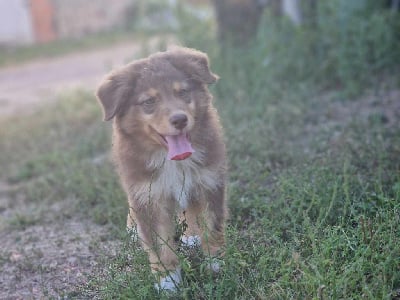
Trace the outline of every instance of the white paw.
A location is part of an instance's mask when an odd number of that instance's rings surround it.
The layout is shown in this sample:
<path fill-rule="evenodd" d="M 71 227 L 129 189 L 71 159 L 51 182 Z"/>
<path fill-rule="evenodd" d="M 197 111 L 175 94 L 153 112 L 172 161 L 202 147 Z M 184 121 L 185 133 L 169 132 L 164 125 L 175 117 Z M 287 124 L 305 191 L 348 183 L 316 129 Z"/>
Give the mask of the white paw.
<path fill-rule="evenodd" d="M 182 269 L 178 268 L 174 271 L 172 271 L 166 276 L 161 278 L 159 283 L 154 285 L 157 291 L 163 290 L 173 292 L 177 290 L 177 286 L 179 285 L 182 280 L 181 274 L 181 270 Z"/>
<path fill-rule="evenodd" d="M 200 236 L 196 235 L 194 236 L 182 236 L 181 238 L 181 242 L 183 246 L 190 247 L 196 247 L 201 245 L 201 240 Z"/>

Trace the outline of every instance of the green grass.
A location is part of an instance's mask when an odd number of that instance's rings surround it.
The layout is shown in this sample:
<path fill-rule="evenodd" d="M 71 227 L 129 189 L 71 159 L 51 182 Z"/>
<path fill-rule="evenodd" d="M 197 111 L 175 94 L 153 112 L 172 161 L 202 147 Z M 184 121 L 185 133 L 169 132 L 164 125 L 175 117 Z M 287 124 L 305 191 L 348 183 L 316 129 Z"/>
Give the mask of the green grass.
<path fill-rule="evenodd" d="M 110 157 L 110 128 L 101 122 L 101 113 L 92 94 L 82 91 L 72 91 L 64 95 L 57 104 L 26 118 L 10 117 L 1 121 L 2 126 L 0 143 L 1 153 L 0 160 L 1 168 L 0 179 L 18 187 L 18 191 L 13 193 L 13 197 L 20 197 L 20 193 L 31 202 L 44 205 L 69 198 L 78 199 L 80 206 L 72 206 L 62 212 L 68 215 L 81 211 L 90 215 L 99 224 L 111 223 L 121 227 L 124 222 L 120 216 L 126 208 L 125 200 L 114 173 Z M 12 128 L 6 124 L 13 124 Z M 24 220 L 22 216 L 17 219 Z M 120 210 L 119 214 L 114 210 Z"/>
<path fill-rule="evenodd" d="M 387 120 L 388 111 L 396 112 L 395 102 L 387 101 L 389 91 L 398 89 L 395 77 L 385 67 L 383 81 L 370 86 L 370 78 L 350 78 L 355 70 L 340 78 L 338 69 L 332 70 L 332 65 L 319 73 L 308 64 L 314 58 L 304 50 L 301 63 L 292 50 L 272 43 L 281 53 L 275 52 L 264 43 L 258 43 L 248 49 L 237 49 L 221 55 L 220 49 L 208 34 L 209 24 L 193 27 L 200 32 L 185 37 L 201 37 L 184 43 L 208 51 L 213 69 L 222 79 L 212 90 L 225 128 L 230 166 L 229 195 L 230 218 L 227 229 L 227 243 L 223 269 L 216 277 L 207 272 L 204 262 L 180 254 L 185 279 L 176 295 L 156 294 L 145 254 L 125 236 L 126 201 L 108 156 L 110 147 L 110 125 L 101 122 L 100 109 L 93 96 L 83 91 L 67 93 L 58 103 L 30 117 L 0 120 L 0 180 L 19 186 L 13 197 L 24 197 L 31 202 L 49 204 L 75 198 L 76 204 L 63 211 L 63 217 L 80 216 L 108 226 L 114 237 L 124 242 L 117 257 L 104 259 L 101 272 L 93 276 L 86 286 L 80 287 L 70 296 L 107 299 L 371 299 L 392 299 L 400 289 L 400 129 L 398 121 Z M 20 214 L 9 225 L 23 228 L 41 220 L 37 216 Z M 273 58 L 268 65 L 258 63 L 268 51 Z M 359 57 L 363 69 L 374 70 L 369 61 Z M 348 80 L 350 92 L 335 83 L 339 80 Z M 292 32 L 298 43 L 304 39 Z M 372 64 L 387 58 L 379 56 Z"/>

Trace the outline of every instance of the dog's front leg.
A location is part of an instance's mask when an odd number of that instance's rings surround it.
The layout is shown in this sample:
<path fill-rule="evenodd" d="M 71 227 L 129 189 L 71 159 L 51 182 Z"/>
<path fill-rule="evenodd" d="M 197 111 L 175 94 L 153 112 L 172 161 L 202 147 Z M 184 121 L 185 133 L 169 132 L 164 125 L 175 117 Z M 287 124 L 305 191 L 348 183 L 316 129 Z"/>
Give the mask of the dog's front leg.
<path fill-rule="evenodd" d="M 225 195 L 226 194 L 224 186 L 219 186 L 216 190 L 207 192 L 206 195 L 206 205 L 203 214 L 205 217 L 205 226 L 202 227 L 203 231 L 201 239 L 201 243 L 203 251 L 211 260 L 210 267 L 213 271 L 218 272 L 220 267 L 218 260 L 219 257 L 223 256 L 223 247 L 225 243 L 225 222 L 227 214 L 227 211 Z"/>
<path fill-rule="evenodd" d="M 175 290 L 181 279 L 178 258 L 176 254 L 176 244 L 174 240 L 175 228 L 174 218 L 175 208 L 174 203 L 163 203 L 161 204 L 147 204 L 135 209 L 131 209 L 130 214 L 134 213 L 134 217 L 137 227 L 138 235 L 144 249 L 148 253 L 151 270 L 156 275 L 159 280 L 159 284 L 155 287 L 168 290 Z"/>
<path fill-rule="evenodd" d="M 201 245 L 201 233 L 202 219 L 203 221 L 202 215 L 204 203 L 202 203 L 199 201 L 191 201 L 185 211 L 181 211 L 179 222 L 185 227 L 183 233 L 181 237 L 181 242 L 183 246 L 191 248 Z"/>

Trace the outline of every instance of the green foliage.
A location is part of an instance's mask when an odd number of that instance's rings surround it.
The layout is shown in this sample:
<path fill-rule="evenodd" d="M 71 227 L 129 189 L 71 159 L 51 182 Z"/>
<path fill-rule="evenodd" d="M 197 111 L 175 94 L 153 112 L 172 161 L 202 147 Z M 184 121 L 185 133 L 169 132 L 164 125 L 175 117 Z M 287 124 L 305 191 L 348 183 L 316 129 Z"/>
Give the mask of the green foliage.
<path fill-rule="evenodd" d="M 400 57 L 400 20 L 397 14 L 379 6 L 370 1 L 354 1 L 334 0 L 330 1 L 317 2 L 317 8 L 313 16 L 309 12 L 305 12 L 306 17 L 304 23 L 297 27 L 287 19 L 272 14 L 270 10 L 266 9 L 256 38 L 252 46 L 239 49 L 227 46 L 215 48 L 213 24 L 192 19 L 188 14 L 181 13 L 182 28 L 179 34 L 185 44 L 205 51 L 215 57 L 231 76 L 237 76 L 236 84 L 242 84 L 248 91 L 257 92 L 263 90 L 256 87 L 267 85 L 271 91 L 281 91 L 291 87 L 294 82 L 311 82 L 322 88 L 330 88 L 339 89 L 344 92 L 344 96 L 354 96 L 360 93 L 365 87 L 374 86 L 379 87 L 387 77 L 399 71 Z"/>
<path fill-rule="evenodd" d="M 339 84 L 347 88 L 350 93 L 357 93 L 366 85 L 376 83 L 386 71 L 392 73 L 398 71 L 400 56 L 399 52 L 400 42 L 399 36 L 400 24 L 398 16 L 388 10 L 384 10 L 369 6 L 365 2 L 357 5 L 357 1 L 348 1 L 336 0 L 321 4 L 318 13 L 318 21 L 314 41 L 314 47 L 318 64 L 325 65 L 326 71 L 319 75 L 328 76 L 332 74 Z"/>
<path fill-rule="evenodd" d="M 42 110 L 27 118 L 12 118 L 1 120 L 3 129 L 0 141 L 2 171 L 0 178 L 12 185 L 20 185 L 19 192 L 15 197 L 20 193 L 31 202 L 43 205 L 66 199 L 78 199 L 78 206 L 72 205 L 63 211 L 64 217 L 80 211 L 90 215 L 96 223 L 120 226 L 125 223 L 124 218 L 120 218 L 126 208 L 125 196 L 121 190 L 110 160 L 110 136 L 111 132 L 109 126 L 101 126 L 101 112 L 93 95 L 83 91 L 66 93 L 52 108 Z M 25 223 L 26 217 L 20 216 L 15 220 L 19 223 Z M 4 124 L 14 124 L 12 129 Z"/>
<path fill-rule="evenodd" d="M 176 28 L 177 24 L 177 20 L 173 13 L 173 8 L 169 2 L 165 0 L 148 0 L 150 1 L 139 0 L 134 6 L 132 10 L 133 16 L 126 21 L 132 23 L 127 25 L 132 29 L 138 32 L 169 32 Z"/>

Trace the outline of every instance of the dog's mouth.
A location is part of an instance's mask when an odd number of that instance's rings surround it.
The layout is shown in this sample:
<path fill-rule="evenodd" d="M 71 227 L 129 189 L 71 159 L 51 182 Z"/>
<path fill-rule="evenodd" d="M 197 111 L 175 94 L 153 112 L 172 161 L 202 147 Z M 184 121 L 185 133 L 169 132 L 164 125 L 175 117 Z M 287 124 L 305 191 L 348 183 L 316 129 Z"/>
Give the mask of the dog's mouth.
<path fill-rule="evenodd" d="M 192 147 L 187 133 L 179 133 L 181 134 L 173 135 L 160 135 L 164 142 L 168 150 L 167 158 L 170 160 L 182 160 L 186 159 L 192 155 L 195 151 Z"/>

